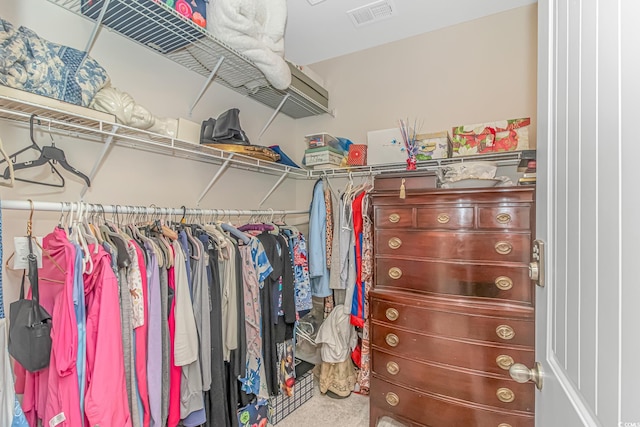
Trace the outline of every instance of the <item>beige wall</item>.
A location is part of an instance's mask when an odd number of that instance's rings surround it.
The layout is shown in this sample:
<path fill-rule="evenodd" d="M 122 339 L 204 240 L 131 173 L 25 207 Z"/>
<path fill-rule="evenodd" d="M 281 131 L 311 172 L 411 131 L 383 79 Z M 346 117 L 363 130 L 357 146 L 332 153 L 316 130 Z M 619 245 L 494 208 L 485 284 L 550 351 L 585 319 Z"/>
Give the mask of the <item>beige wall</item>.
<path fill-rule="evenodd" d="M 355 53 L 310 65 L 313 70 L 324 78 L 330 97 L 330 106 L 336 110 L 336 118 L 326 115 L 296 121 L 296 132 L 299 142 L 305 134 L 321 131 L 348 138 L 357 143 L 366 143 L 367 131 L 397 127 L 397 119 L 402 118 L 422 122 L 421 132 L 448 130 L 457 125 L 521 117 L 532 117 L 531 132 L 535 142 L 537 42 L 537 5 L 534 4 Z M 297 149 L 305 150 L 301 141 Z"/>
<path fill-rule="evenodd" d="M 305 149 L 303 135 L 324 131 L 336 136 L 347 137 L 355 143 L 366 143 L 367 131 L 397 127 L 398 118 L 422 123 L 419 132 L 451 131 L 452 126 L 521 117 L 531 117 L 530 140 L 534 148 L 536 137 L 537 4 L 533 4 L 359 52 L 310 65 L 311 69 L 322 77 L 329 92 L 330 107 L 335 109 L 335 117 L 325 115 L 296 120 L 296 159 L 301 158 Z M 298 199 L 305 204 L 311 191 L 309 183 L 303 182 L 298 185 Z"/>

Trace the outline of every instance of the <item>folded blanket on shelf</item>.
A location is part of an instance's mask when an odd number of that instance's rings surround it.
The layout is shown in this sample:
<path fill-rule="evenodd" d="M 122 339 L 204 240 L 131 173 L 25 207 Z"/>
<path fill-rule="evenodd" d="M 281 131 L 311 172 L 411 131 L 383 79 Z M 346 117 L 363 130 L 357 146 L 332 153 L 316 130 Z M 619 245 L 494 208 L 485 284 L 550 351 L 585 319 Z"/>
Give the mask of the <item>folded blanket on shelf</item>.
<path fill-rule="evenodd" d="M 287 14 L 286 0 L 272 0 L 268 1 L 260 0 L 215 0 L 208 10 L 207 26 L 210 32 L 221 41 L 243 54 L 255 64 L 273 87 L 283 90 L 289 87 L 291 80 L 291 72 L 284 59 L 284 33 Z"/>
<path fill-rule="evenodd" d="M 36 33 L 28 28 L 22 26 L 17 29 L 9 22 L 0 18 L 0 84 L 44 96 L 50 97 L 81 106 L 88 106 L 95 95 L 109 80 L 106 70 L 86 53 L 70 47 L 56 44 L 39 37 Z"/>

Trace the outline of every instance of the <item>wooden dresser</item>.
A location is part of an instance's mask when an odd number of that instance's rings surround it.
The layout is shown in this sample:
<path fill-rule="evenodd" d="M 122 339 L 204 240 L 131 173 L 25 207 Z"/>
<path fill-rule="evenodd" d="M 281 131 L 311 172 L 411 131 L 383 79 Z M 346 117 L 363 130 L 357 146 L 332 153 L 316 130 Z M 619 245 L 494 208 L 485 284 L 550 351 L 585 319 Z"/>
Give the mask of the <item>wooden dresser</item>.
<path fill-rule="evenodd" d="M 375 426 L 382 416 L 390 416 L 407 425 L 438 427 L 534 427 L 535 387 L 532 383 L 520 384 L 511 379 L 508 369 L 513 363 L 534 364 L 534 286 L 528 276 L 534 225 L 534 189 L 530 187 L 513 187 L 451 190 L 408 187 L 406 199 L 399 198 L 400 178 L 382 178 L 373 194 L 375 225 L 375 285 L 370 295 L 372 362 L 370 426 Z"/>

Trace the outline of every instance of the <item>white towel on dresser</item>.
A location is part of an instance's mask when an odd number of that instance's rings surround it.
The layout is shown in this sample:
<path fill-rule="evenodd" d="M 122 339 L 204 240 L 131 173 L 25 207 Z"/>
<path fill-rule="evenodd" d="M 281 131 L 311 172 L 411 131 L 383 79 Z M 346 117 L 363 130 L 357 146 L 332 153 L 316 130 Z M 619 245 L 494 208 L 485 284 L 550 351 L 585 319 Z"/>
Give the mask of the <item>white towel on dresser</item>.
<path fill-rule="evenodd" d="M 287 9 L 286 0 L 214 0 L 208 9 L 207 26 L 208 30 L 221 41 L 243 54 L 255 64 L 257 68 L 261 70 L 271 85 L 278 89 L 285 89 L 291 84 L 291 72 L 284 59 L 284 33 L 287 16 Z"/>

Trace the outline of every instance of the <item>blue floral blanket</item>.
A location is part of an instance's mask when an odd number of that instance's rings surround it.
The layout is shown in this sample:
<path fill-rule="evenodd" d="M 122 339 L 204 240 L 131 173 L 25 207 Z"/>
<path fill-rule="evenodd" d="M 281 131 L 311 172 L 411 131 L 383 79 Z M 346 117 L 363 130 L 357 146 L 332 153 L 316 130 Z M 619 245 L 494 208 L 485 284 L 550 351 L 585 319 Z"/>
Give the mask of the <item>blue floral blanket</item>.
<path fill-rule="evenodd" d="M 0 84 L 82 106 L 88 106 L 96 93 L 108 83 L 109 79 L 106 70 L 86 53 L 70 47 L 56 44 L 40 37 L 33 31 L 28 28 L 21 26 L 17 28 L 7 21 L 0 18 Z"/>

